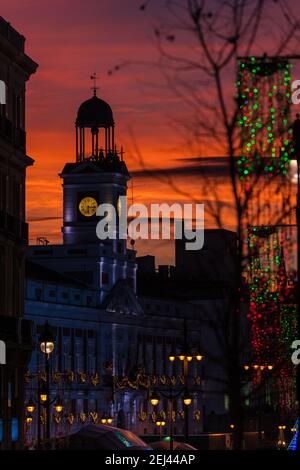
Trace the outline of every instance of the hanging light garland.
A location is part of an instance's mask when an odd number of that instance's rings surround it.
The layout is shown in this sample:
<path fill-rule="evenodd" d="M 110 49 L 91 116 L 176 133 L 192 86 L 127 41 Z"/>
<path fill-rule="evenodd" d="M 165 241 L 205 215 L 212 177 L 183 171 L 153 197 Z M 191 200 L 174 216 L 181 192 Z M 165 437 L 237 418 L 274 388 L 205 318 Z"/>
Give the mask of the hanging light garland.
<path fill-rule="evenodd" d="M 286 174 L 293 149 L 291 149 L 291 132 L 289 118 L 291 99 L 290 84 L 291 78 L 290 74 L 292 65 L 284 57 L 269 57 L 265 56 L 259 57 L 252 56 L 239 58 L 236 86 L 237 90 L 237 99 L 239 108 L 238 123 L 240 128 L 241 148 L 241 155 L 237 162 L 239 178 L 243 181 L 248 181 L 252 175 L 262 171 L 266 174 Z"/>
<path fill-rule="evenodd" d="M 258 227 L 249 230 L 249 242 L 250 262 L 248 268 L 250 306 L 248 316 L 251 328 L 251 335 L 252 355 L 254 363 L 261 364 L 268 362 L 274 365 L 276 372 L 276 381 L 294 381 L 292 364 L 290 360 L 290 347 L 296 331 L 296 307 L 291 290 L 288 285 L 288 279 L 285 262 L 285 240 L 283 235 L 279 235 L 278 231 L 273 227 Z"/>

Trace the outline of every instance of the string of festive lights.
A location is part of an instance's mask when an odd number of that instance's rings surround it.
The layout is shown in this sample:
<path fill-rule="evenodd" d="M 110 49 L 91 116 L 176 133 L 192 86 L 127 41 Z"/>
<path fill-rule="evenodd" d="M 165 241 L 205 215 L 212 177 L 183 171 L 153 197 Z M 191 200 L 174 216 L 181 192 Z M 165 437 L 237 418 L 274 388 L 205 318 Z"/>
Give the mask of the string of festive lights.
<path fill-rule="evenodd" d="M 255 363 L 260 364 L 271 363 L 275 372 L 274 380 L 279 389 L 283 390 L 282 383 L 285 389 L 292 390 L 292 385 L 295 379 L 290 358 L 290 349 L 296 330 L 296 309 L 293 291 L 288 284 L 288 275 L 286 270 L 285 249 L 286 240 L 283 233 L 279 234 L 275 228 L 266 226 L 249 229 L 249 247 L 250 259 L 248 270 L 250 305 L 248 316 L 251 328 L 252 359 Z M 279 405 L 283 410 L 291 402 L 289 392 L 278 397 Z"/>
<path fill-rule="evenodd" d="M 291 99 L 290 84 L 291 78 L 290 74 L 292 65 L 284 57 L 270 57 L 266 56 L 258 57 L 241 57 L 238 62 L 238 69 L 236 85 L 239 110 L 238 124 L 241 132 L 241 155 L 238 161 L 238 171 L 241 181 L 248 181 L 252 175 L 262 171 L 266 174 L 286 174 L 293 150 L 291 146 L 291 131 L 289 119 Z"/>

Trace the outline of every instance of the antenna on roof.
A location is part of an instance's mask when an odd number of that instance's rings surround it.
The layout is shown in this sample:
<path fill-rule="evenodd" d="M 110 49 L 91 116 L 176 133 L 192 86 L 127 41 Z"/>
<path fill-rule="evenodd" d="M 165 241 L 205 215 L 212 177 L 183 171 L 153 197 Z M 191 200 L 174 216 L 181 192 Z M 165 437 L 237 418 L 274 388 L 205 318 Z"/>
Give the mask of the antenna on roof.
<path fill-rule="evenodd" d="M 96 90 L 99 88 L 96 86 L 96 82 L 98 78 L 95 72 L 90 76 L 90 79 L 94 81 L 94 83 L 93 87 L 90 88 L 93 90 L 93 95 L 96 96 Z"/>

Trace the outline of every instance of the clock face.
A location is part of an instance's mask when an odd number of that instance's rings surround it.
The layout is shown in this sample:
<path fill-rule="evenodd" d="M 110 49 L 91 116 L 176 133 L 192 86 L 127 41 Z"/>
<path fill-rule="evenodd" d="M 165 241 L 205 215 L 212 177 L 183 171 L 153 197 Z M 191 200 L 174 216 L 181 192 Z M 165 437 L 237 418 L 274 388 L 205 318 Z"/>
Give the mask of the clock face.
<path fill-rule="evenodd" d="M 90 217 L 94 215 L 95 215 L 97 208 L 98 205 L 96 200 L 94 198 L 90 197 L 86 197 L 82 199 L 79 204 L 79 210 L 83 216 L 84 215 L 86 217 Z"/>

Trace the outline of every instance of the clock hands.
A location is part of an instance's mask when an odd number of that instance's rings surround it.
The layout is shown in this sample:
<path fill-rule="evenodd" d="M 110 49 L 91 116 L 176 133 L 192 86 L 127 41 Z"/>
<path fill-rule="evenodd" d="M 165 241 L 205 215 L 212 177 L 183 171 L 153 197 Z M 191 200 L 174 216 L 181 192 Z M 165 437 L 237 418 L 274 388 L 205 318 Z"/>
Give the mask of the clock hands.
<path fill-rule="evenodd" d="M 79 208 L 82 214 L 88 217 L 89 217 L 93 216 L 96 212 L 98 204 L 97 203 L 93 198 L 84 198 L 81 202 Z"/>

